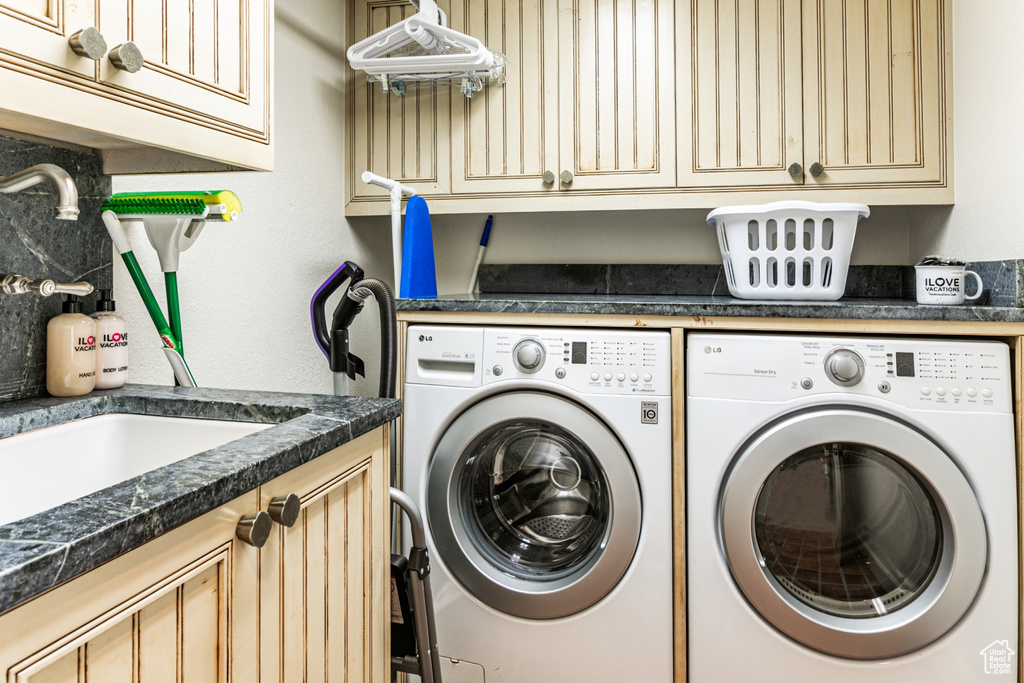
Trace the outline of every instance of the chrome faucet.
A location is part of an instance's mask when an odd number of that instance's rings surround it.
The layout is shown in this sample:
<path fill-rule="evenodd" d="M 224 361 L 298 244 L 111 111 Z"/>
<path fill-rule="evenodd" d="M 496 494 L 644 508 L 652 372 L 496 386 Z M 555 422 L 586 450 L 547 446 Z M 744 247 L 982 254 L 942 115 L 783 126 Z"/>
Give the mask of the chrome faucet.
<path fill-rule="evenodd" d="M 70 175 L 60 167 L 52 164 L 45 163 L 33 166 L 8 176 L 0 176 L 0 193 L 14 193 L 35 185 L 47 179 L 52 180 L 57 186 L 59 194 L 59 203 L 56 208 L 56 218 L 62 220 L 76 220 L 79 214 L 77 189 Z"/>
<path fill-rule="evenodd" d="M 31 280 L 18 274 L 0 274 L 0 292 L 12 295 L 19 295 L 33 292 L 45 297 L 55 294 L 72 294 L 80 296 L 86 296 L 94 291 L 93 285 L 83 281 L 71 283 L 58 283 L 48 279 Z"/>

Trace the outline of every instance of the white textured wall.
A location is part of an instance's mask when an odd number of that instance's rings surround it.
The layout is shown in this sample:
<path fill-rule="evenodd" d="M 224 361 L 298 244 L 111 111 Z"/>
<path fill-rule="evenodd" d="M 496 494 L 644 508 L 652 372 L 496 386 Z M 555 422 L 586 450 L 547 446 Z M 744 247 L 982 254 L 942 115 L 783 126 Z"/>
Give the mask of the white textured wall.
<path fill-rule="evenodd" d="M 363 266 L 370 275 L 390 271 L 390 240 L 387 226 L 351 230 L 342 213 L 345 152 L 343 87 L 346 63 L 341 42 L 345 2 L 289 0 L 276 2 L 275 172 L 267 173 L 197 174 L 114 178 L 114 191 L 229 189 L 239 194 L 244 210 L 238 223 L 209 223 L 191 249 L 181 254 L 179 276 L 186 357 L 200 386 L 322 393 L 332 393 L 331 377 L 325 359 L 313 341 L 309 319 L 309 300 L 320 283 L 347 258 Z M 115 259 L 115 283 L 118 311 L 129 318 L 132 338 L 130 382 L 169 384 L 173 380 L 152 324 L 120 259 Z M 377 394 L 378 325 L 375 306 L 369 303 L 353 327 L 352 350 L 368 361 L 368 377 L 352 387 L 357 394 Z M 158 298 L 163 302 L 163 279 L 154 253 L 141 227 L 129 231 L 136 253 Z"/>
<path fill-rule="evenodd" d="M 1024 4 L 1019 0 L 954 0 L 953 24 L 954 42 L 954 183 L 956 204 L 952 207 L 922 207 L 910 209 L 910 262 L 930 253 L 967 260 L 1024 259 L 1024 216 L 1021 199 L 1024 194 L 1024 86 L 1024 42 L 1021 35 L 1024 24 Z"/>

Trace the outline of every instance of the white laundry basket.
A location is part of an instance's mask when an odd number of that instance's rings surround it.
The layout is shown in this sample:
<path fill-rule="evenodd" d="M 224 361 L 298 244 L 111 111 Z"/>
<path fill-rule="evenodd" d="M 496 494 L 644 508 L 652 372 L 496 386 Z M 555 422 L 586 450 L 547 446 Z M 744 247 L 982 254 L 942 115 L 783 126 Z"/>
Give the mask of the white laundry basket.
<path fill-rule="evenodd" d="M 730 293 L 737 298 L 780 300 L 838 300 L 844 293 L 851 254 L 858 220 L 871 214 L 868 205 L 852 203 L 820 203 L 801 201 L 781 201 L 775 203 L 717 208 L 708 214 L 707 223 L 716 228 Z"/>

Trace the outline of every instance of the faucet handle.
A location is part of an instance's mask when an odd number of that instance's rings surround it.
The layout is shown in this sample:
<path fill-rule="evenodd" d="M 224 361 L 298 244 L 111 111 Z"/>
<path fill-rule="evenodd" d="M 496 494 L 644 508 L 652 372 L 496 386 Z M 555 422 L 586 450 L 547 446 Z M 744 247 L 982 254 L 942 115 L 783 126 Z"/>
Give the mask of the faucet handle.
<path fill-rule="evenodd" d="M 85 296 L 94 292 L 94 285 L 83 281 L 71 283 L 56 283 L 48 280 L 45 282 L 50 282 L 53 287 L 53 293 L 62 294 L 71 294 L 79 296 Z"/>

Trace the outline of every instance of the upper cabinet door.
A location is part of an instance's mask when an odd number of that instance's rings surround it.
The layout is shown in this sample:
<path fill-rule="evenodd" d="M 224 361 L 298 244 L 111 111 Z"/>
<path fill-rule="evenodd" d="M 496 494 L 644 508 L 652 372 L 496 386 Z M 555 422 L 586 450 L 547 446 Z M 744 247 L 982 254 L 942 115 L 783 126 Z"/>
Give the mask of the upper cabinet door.
<path fill-rule="evenodd" d="M 505 55 L 509 61 L 504 85 L 488 85 L 468 99 L 455 91 L 452 102 L 452 184 L 455 193 L 492 192 L 539 192 L 558 191 L 558 182 L 544 183 L 544 172 L 558 175 L 558 91 L 557 6 L 554 2 L 537 0 L 506 0 L 502 2 L 481 2 L 477 0 L 454 0 L 449 17 L 452 27 L 479 39 L 489 48 Z"/>
<path fill-rule="evenodd" d="M 71 78 L 82 76 L 90 80 L 94 79 L 97 62 L 87 57 L 79 56 L 68 45 L 68 37 L 81 29 L 96 26 L 93 2 L 79 2 L 64 0 L 0 0 L 0 34 L 3 38 L 0 48 L 0 61 L 10 57 L 15 58 L 21 67 L 37 73 L 57 72 L 61 75 Z"/>
<path fill-rule="evenodd" d="M 947 128 L 951 123 L 951 103 L 947 89 L 950 78 L 945 72 L 951 60 L 950 18 L 944 0 L 804 0 L 805 159 L 808 167 L 817 162 L 824 168 L 820 176 L 806 175 L 805 183 L 822 185 L 917 184 L 947 184 Z"/>
<path fill-rule="evenodd" d="M 387 197 L 387 190 L 362 182 L 361 175 L 365 170 L 410 185 L 423 195 L 449 194 L 450 185 L 448 161 L 449 87 L 409 87 L 404 96 L 382 91 L 380 85 L 367 81 L 365 72 L 354 70 L 347 98 L 351 102 L 349 152 L 350 161 L 349 196 L 352 200 L 379 200 Z M 350 46 L 414 14 L 418 10 L 407 0 L 360 0 L 351 3 Z M 447 11 L 447 4 L 439 1 L 438 6 Z"/>
<path fill-rule="evenodd" d="M 556 182 L 564 190 L 592 190 L 670 187 L 675 185 L 675 122 L 674 3 L 670 0 L 559 0 L 559 114 L 561 119 L 560 160 Z"/>
<path fill-rule="evenodd" d="M 794 163 L 803 168 L 802 144 L 801 0 L 727 0 L 693 0 L 681 5 L 678 33 L 680 66 L 679 95 L 680 110 L 679 151 L 680 187 L 784 186 L 801 183 L 799 170 L 794 178 L 787 170 Z"/>
<path fill-rule="evenodd" d="M 166 0 L 162 2 L 136 0 L 131 2 L 103 2 L 100 6 L 100 28 L 111 49 L 126 41 L 133 41 L 141 51 L 146 64 L 139 72 L 131 73 L 119 70 L 108 59 L 100 60 L 100 82 L 157 110 L 172 112 L 175 116 L 195 119 L 216 130 L 226 130 L 238 135 L 264 140 L 269 130 L 269 77 L 265 51 L 270 42 L 270 20 L 264 0 Z"/>

